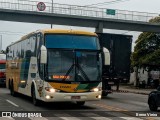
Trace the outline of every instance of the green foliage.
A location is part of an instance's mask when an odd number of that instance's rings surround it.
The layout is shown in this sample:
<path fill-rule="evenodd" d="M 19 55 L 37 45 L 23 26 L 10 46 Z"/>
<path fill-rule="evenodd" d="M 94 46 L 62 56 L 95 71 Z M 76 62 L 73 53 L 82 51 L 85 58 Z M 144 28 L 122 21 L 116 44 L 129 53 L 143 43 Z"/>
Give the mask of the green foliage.
<path fill-rule="evenodd" d="M 131 56 L 131 64 L 132 66 L 143 67 L 147 67 L 151 69 L 157 67 L 155 68 L 159 68 L 160 66 L 160 36 L 158 36 L 158 33 L 144 32 L 142 33 L 141 33 L 135 43 L 136 43 L 136 46 L 134 47 L 134 51 Z M 156 17 L 156 18 L 150 20 L 149 22 L 156 23 L 160 23 L 160 17 Z"/>

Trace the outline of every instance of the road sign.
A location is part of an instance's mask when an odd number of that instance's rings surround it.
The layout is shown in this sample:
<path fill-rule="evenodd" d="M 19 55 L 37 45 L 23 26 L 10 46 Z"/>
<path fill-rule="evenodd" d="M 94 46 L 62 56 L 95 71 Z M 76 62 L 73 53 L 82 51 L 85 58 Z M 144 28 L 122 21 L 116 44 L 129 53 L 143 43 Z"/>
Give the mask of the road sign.
<path fill-rule="evenodd" d="M 106 9 L 106 14 L 109 15 L 115 15 L 116 13 L 117 12 L 113 9 Z"/>
<path fill-rule="evenodd" d="M 46 7 L 46 6 L 43 2 L 39 2 L 37 5 L 37 9 L 40 11 L 44 11 Z"/>

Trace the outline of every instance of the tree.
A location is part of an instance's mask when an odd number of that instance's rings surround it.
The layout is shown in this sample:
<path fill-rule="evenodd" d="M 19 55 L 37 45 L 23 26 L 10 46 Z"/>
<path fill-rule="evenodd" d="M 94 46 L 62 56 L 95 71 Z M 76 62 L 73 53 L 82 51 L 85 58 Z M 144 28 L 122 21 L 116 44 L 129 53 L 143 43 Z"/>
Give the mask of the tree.
<path fill-rule="evenodd" d="M 140 67 L 146 68 L 146 67 L 150 69 L 148 70 L 152 70 L 156 68 L 156 69 L 160 69 L 160 33 L 144 32 L 142 33 L 141 33 L 135 43 L 136 43 L 136 46 L 134 47 L 134 51 L 131 56 L 131 63 L 133 67 L 135 66 L 139 68 Z M 155 18 L 150 20 L 149 22 L 152 23 L 160 23 L 160 17 L 155 17 Z"/>

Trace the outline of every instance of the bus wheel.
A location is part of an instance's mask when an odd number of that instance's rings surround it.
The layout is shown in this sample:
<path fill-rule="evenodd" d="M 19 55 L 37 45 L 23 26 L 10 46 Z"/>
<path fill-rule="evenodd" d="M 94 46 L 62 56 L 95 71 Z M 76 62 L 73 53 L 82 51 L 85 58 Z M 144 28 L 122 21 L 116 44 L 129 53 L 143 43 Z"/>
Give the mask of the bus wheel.
<path fill-rule="evenodd" d="M 14 90 L 13 80 L 10 85 L 10 94 L 15 97 L 16 97 L 16 92 Z"/>
<path fill-rule="evenodd" d="M 11 86 L 10 80 L 9 78 L 8 87 L 10 90 Z"/>
<path fill-rule="evenodd" d="M 32 100 L 34 105 L 37 106 L 39 105 L 39 100 L 36 99 L 36 95 L 35 88 L 33 86 L 32 93 Z"/>
<path fill-rule="evenodd" d="M 85 101 L 78 101 L 76 102 L 78 106 L 83 106 L 85 103 Z"/>

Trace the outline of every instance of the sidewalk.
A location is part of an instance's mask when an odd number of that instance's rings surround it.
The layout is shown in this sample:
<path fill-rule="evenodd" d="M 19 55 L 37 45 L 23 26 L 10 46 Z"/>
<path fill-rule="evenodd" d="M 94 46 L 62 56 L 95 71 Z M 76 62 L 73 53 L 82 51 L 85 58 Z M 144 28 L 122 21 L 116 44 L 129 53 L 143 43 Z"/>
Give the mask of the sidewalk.
<path fill-rule="evenodd" d="M 114 85 L 113 88 L 113 92 L 124 92 L 131 93 L 140 94 L 147 95 L 152 91 L 153 91 L 157 89 L 145 88 L 140 88 L 130 85 L 120 85 L 119 87 L 119 91 L 116 91 L 116 87 Z"/>

